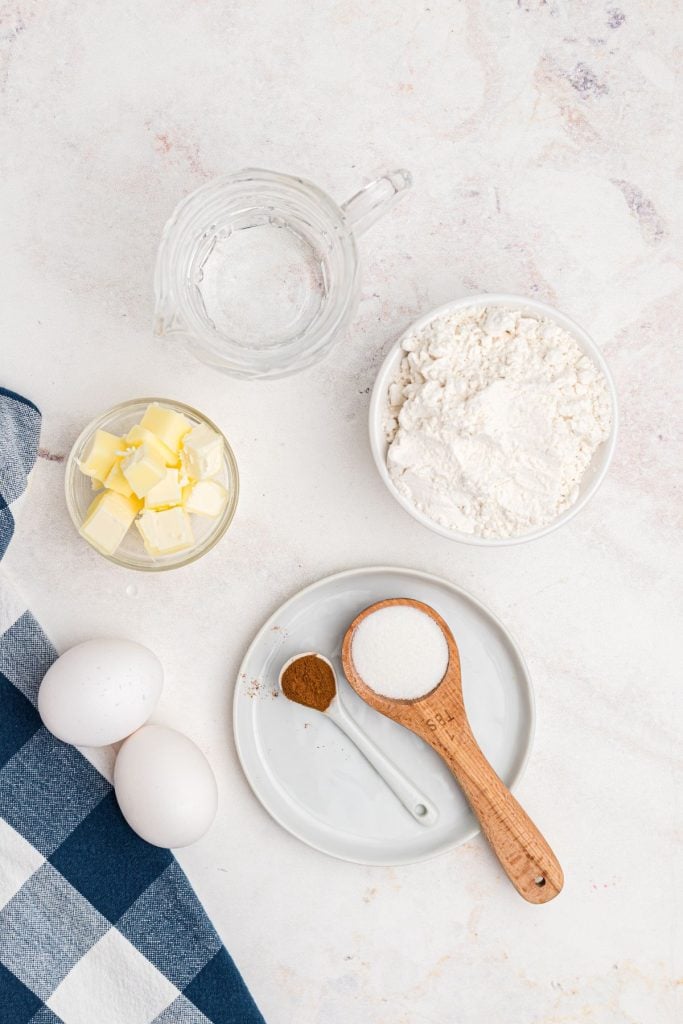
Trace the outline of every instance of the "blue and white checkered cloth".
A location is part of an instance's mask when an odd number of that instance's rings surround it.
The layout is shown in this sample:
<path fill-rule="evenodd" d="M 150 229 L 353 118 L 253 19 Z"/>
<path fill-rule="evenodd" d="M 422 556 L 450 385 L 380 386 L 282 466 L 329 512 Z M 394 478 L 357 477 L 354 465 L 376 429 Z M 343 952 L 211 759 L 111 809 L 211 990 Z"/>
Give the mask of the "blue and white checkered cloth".
<path fill-rule="evenodd" d="M 264 1021 L 231 960 L 171 852 L 148 845 L 131 831 L 120 814 L 111 785 L 76 748 L 60 742 L 42 726 L 36 708 L 37 686 L 57 654 L 32 614 L 22 606 L 0 574 L 0 1024 L 260 1024 Z M 40 411 L 25 399 L 0 387 L 0 559 L 13 535 L 15 512 L 36 457 L 40 423 Z"/>

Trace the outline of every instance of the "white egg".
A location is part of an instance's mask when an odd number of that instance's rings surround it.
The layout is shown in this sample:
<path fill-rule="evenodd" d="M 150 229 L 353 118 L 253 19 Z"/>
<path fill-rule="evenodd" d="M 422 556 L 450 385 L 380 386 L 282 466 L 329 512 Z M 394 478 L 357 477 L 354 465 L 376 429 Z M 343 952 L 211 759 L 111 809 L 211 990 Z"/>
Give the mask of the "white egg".
<path fill-rule="evenodd" d="M 146 722 L 157 704 L 163 686 L 163 668 L 157 657 L 144 646 L 129 640 L 101 638 L 84 642 L 68 650 L 51 666 L 42 681 L 38 695 L 38 709 L 44 725 L 59 738 L 71 744 L 83 746 L 104 746 L 124 739 Z"/>
<path fill-rule="evenodd" d="M 163 847 L 182 847 L 194 842 L 206 832 L 213 820 L 217 806 L 217 786 L 211 767 L 202 752 L 189 738 L 170 728 L 150 724 L 143 727 L 125 741 L 117 756 L 114 772 L 115 793 L 123 816 L 134 831 L 149 843 Z"/>

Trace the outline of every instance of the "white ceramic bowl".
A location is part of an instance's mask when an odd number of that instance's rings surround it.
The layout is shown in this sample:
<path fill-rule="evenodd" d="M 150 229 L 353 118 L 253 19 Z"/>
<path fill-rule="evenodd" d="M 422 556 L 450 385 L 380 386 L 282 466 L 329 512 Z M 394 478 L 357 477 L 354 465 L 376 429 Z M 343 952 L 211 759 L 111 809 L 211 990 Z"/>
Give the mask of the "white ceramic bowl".
<path fill-rule="evenodd" d="M 571 319 L 549 305 L 523 297 L 504 294 L 482 294 L 453 301 L 433 310 L 413 323 L 391 348 L 378 373 L 372 393 L 369 414 L 369 427 L 371 450 L 380 475 L 391 494 L 408 513 L 424 526 L 446 538 L 480 546 L 500 546 L 526 542 L 547 535 L 572 519 L 584 507 L 600 486 L 607 472 L 616 445 L 618 421 L 617 395 L 612 377 L 602 354 L 587 332 Z M 389 474 L 386 463 L 388 444 L 385 438 L 383 425 L 387 406 L 388 388 L 398 369 L 402 355 L 401 345 L 405 337 L 420 330 L 433 320 L 441 316 L 470 307 L 505 306 L 550 318 L 570 334 L 581 348 L 601 370 L 605 378 L 610 398 L 612 418 L 611 434 L 596 451 L 582 481 L 578 498 L 575 503 L 550 524 L 522 535 L 508 538 L 486 538 L 453 530 L 438 524 L 420 511 L 397 490 Z"/>

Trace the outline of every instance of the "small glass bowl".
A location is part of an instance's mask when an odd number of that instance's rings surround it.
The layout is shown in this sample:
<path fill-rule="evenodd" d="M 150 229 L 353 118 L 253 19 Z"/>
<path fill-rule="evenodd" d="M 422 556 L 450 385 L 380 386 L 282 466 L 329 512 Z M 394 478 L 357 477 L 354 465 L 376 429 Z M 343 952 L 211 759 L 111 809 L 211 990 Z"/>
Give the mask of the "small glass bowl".
<path fill-rule="evenodd" d="M 161 572 L 187 565 L 202 557 L 220 540 L 230 525 L 236 510 L 239 494 L 239 475 L 234 453 L 222 432 L 210 419 L 191 407 L 177 401 L 160 398 L 137 398 L 120 404 L 106 411 L 89 423 L 76 440 L 67 459 L 65 478 L 65 492 L 67 507 L 75 527 L 78 531 L 97 492 L 92 489 L 91 479 L 81 472 L 78 463 L 84 456 L 96 431 L 102 429 L 117 435 L 124 435 L 141 420 L 148 405 L 155 403 L 184 415 L 194 426 L 204 423 L 222 437 L 224 446 L 223 470 L 216 480 L 224 486 L 228 493 L 227 503 L 221 515 L 215 518 L 196 515 L 191 516 L 195 544 L 191 549 L 166 556 L 154 557 L 145 550 L 139 531 L 132 524 L 115 554 L 106 555 L 94 548 L 103 557 L 116 564 L 139 571 Z"/>

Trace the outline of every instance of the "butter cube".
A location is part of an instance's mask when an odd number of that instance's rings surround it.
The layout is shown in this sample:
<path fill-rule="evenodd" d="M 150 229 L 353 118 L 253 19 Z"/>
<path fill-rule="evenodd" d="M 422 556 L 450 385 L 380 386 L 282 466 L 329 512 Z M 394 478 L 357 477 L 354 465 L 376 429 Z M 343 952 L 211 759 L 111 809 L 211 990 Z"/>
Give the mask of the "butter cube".
<path fill-rule="evenodd" d="M 86 476 L 102 481 L 108 474 L 122 447 L 122 439 L 104 430 L 97 430 L 85 458 L 79 461 L 79 467 Z"/>
<path fill-rule="evenodd" d="M 143 539 L 145 548 L 150 555 L 157 556 L 175 553 L 193 547 L 194 539 L 189 516 L 180 506 L 160 511 L 144 510 L 135 523 Z"/>
<path fill-rule="evenodd" d="M 182 462 L 187 475 L 192 480 L 204 480 L 215 476 L 220 473 L 223 463 L 224 446 L 222 437 L 205 424 L 201 424 L 192 428 L 184 438 L 182 452 Z"/>
<path fill-rule="evenodd" d="M 183 504 L 186 511 L 190 513 L 212 517 L 216 517 L 220 515 L 227 501 L 227 492 L 222 485 L 212 480 L 203 480 L 190 485 L 183 490 Z"/>
<path fill-rule="evenodd" d="M 159 454 L 144 441 L 139 447 L 133 449 L 121 462 L 121 472 L 131 487 L 133 492 L 137 497 L 142 498 L 157 484 L 164 478 L 166 471 L 165 463 Z"/>
<path fill-rule="evenodd" d="M 182 439 L 191 428 L 191 422 L 182 414 L 163 407 L 157 403 L 153 403 L 147 408 L 139 426 L 152 432 L 170 449 L 175 453 L 179 451 Z"/>
<path fill-rule="evenodd" d="M 144 508 L 156 510 L 181 504 L 182 498 L 182 493 L 179 481 L 179 470 L 174 468 L 167 468 L 164 478 L 147 493 L 144 499 Z"/>
<path fill-rule="evenodd" d="M 167 466 L 178 466 L 180 461 L 177 453 L 173 451 L 153 433 L 139 424 L 135 424 L 131 429 L 126 436 L 125 440 L 129 446 L 137 447 L 143 443 L 146 443 L 160 455 Z"/>
<path fill-rule="evenodd" d="M 103 554 L 110 555 L 116 551 L 139 510 L 140 504 L 135 498 L 127 498 L 112 491 L 105 491 L 96 497 L 90 506 L 86 517 L 80 528 L 81 535 Z"/>
<path fill-rule="evenodd" d="M 112 467 L 103 484 L 103 486 L 124 496 L 130 498 L 133 494 L 133 490 L 131 486 L 124 476 L 121 469 L 121 461 L 117 460 Z"/>

